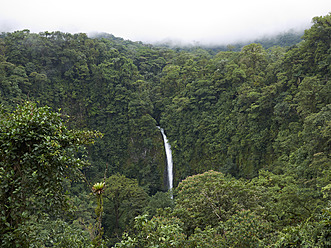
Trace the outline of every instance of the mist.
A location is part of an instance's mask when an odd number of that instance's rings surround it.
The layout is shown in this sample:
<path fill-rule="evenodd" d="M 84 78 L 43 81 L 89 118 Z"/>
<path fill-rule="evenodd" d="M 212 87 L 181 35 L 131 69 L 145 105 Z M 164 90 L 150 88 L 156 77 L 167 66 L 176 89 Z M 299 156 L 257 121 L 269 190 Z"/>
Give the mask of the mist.
<path fill-rule="evenodd" d="M 219 45 L 256 39 L 265 36 L 270 36 L 293 29 L 298 30 L 309 28 L 313 17 L 327 15 L 331 8 L 330 0 L 304 1 L 290 1 L 286 0 L 272 1 L 253 0 L 249 1 L 235 0 L 224 2 L 208 0 L 201 1 L 149 0 L 125 0 L 119 1 L 99 0 L 95 1 L 77 0 L 68 1 L 60 0 L 51 2 L 40 0 L 11 0 L 2 5 L 0 12 L 0 32 L 9 32 L 17 30 L 28 29 L 32 32 L 53 31 L 58 31 L 75 33 L 82 32 L 86 33 L 103 32 L 134 41 L 141 41 L 147 43 L 170 41 L 185 44 Z"/>

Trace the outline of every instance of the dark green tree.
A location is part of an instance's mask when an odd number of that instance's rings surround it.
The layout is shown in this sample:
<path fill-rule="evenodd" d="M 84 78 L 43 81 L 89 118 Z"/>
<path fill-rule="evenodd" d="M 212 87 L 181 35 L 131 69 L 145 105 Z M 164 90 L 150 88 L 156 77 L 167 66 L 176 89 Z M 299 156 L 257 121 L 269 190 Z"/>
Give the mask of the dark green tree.
<path fill-rule="evenodd" d="M 79 158 L 78 153 L 82 154 L 84 146 L 93 143 L 95 138 L 101 135 L 97 132 L 69 130 L 64 124 L 61 114 L 54 112 L 48 107 L 37 107 L 35 103 L 25 102 L 12 113 L 1 112 L 0 121 L 0 177 L 1 191 L 0 196 L 1 220 L 0 224 L 1 242 L 1 247 L 27 247 L 34 241 L 29 235 L 29 226 L 24 225 L 30 216 L 46 212 L 54 214 L 70 209 L 63 191 L 63 180 L 67 177 L 71 178 L 79 176 L 79 169 L 89 163 L 83 158 Z"/>
<path fill-rule="evenodd" d="M 118 238 L 133 220 L 137 215 L 142 214 L 143 210 L 147 203 L 148 196 L 144 189 L 138 185 L 137 179 L 131 179 L 119 174 L 116 174 L 111 176 L 106 179 L 106 185 L 104 195 L 104 212 L 103 221 L 105 229 L 105 235 L 109 238 Z"/>

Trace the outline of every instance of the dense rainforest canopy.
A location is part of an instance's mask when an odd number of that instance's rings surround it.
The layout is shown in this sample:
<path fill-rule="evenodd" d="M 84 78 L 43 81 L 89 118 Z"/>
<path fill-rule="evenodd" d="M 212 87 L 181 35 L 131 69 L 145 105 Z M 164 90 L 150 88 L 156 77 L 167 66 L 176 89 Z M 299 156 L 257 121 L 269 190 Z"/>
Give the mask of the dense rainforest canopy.
<path fill-rule="evenodd" d="M 1 247 L 260 247 L 326 247 L 331 245 L 331 159 L 331 14 L 323 17 L 314 17 L 311 28 L 304 32 L 301 41 L 289 34 L 239 47 L 229 45 L 226 49 L 195 47 L 184 49 L 149 45 L 125 40 L 104 34 L 91 38 L 81 33 L 44 32 L 36 34 L 26 30 L 0 34 L 0 206 Z M 157 125 L 163 127 L 172 147 L 174 166 L 174 200 L 168 195 L 165 181 L 166 161 L 162 137 Z"/>

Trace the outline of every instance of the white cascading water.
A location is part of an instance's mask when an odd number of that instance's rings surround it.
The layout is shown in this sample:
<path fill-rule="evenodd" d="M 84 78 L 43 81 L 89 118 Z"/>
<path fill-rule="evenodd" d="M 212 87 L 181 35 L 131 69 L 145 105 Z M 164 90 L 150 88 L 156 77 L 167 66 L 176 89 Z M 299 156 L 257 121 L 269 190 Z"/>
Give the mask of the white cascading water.
<path fill-rule="evenodd" d="M 163 129 L 159 127 L 158 127 L 160 130 L 162 134 L 164 142 L 165 149 L 167 161 L 167 165 L 168 183 L 168 188 L 170 193 L 173 187 L 173 165 L 172 156 L 171 147 L 165 134 Z"/>

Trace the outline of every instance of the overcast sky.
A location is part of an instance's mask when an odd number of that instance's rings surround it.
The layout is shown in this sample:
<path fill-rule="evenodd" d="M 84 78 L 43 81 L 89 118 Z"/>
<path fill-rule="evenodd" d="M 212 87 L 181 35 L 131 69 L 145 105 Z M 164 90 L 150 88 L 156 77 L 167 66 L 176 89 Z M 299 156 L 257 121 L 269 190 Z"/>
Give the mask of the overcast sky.
<path fill-rule="evenodd" d="M 33 32 L 49 31 L 78 32 L 90 33 L 95 31 L 111 33 L 116 36 L 135 41 L 141 40 L 145 42 L 162 41 L 166 39 L 173 39 L 187 42 L 214 43 L 222 44 L 240 40 L 246 40 L 290 30 L 309 27 L 314 16 L 323 16 L 331 12 L 331 0 L 234 0 L 117 0 L 51 0 L 0 0 L 0 32 L 29 29 Z"/>

